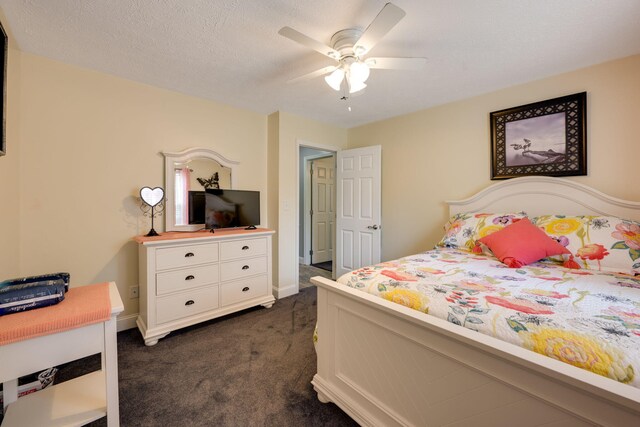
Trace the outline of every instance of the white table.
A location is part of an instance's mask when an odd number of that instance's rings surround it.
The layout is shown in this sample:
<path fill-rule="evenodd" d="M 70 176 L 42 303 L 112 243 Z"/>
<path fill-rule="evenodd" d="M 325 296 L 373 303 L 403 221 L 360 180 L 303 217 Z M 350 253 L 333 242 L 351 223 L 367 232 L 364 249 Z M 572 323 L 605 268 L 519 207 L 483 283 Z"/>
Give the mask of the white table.
<path fill-rule="evenodd" d="M 0 380 L 3 384 L 5 415 L 1 427 L 24 426 L 80 426 L 106 416 L 108 427 L 119 427 L 119 409 L 118 390 L 116 316 L 123 311 L 124 307 L 115 283 L 111 282 L 109 286 L 109 296 L 111 304 L 111 317 L 106 321 L 92 324 L 65 331 L 16 342 L 0 346 Z M 17 400 L 18 382 L 16 378 L 97 353 L 102 353 L 102 370 L 53 386 L 23 397 Z"/>

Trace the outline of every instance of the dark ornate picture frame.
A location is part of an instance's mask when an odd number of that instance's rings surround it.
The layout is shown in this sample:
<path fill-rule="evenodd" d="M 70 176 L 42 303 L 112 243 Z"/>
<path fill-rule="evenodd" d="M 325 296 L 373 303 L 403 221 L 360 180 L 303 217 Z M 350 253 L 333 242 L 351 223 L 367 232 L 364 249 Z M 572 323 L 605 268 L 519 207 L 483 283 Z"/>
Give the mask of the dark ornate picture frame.
<path fill-rule="evenodd" d="M 0 69 L 2 73 L 2 98 L 0 101 L 0 115 L 2 122 L 2 127 L 0 131 L 0 156 L 6 155 L 6 110 L 7 102 L 6 104 L 7 93 L 7 69 L 8 47 L 8 37 L 0 21 Z"/>
<path fill-rule="evenodd" d="M 570 95 L 498 111 L 490 113 L 491 137 L 491 180 L 533 175 L 554 176 L 587 175 L 586 124 L 586 91 Z"/>

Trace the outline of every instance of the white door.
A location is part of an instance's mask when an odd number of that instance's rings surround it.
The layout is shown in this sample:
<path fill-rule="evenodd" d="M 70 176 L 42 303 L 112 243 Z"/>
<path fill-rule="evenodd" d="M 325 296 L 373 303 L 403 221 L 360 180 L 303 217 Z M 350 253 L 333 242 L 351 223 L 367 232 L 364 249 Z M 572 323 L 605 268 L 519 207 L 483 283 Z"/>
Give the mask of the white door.
<path fill-rule="evenodd" d="M 334 202 L 335 198 L 335 161 L 333 157 L 312 160 L 311 177 L 311 198 L 312 202 L 311 206 L 312 230 L 311 236 L 312 242 L 312 249 L 311 260 L 313 264 L 330 261 L 333 258 L 335 210 Z"/>
<path fill-rule="evenodd" d="M 336 265 L 334 269 L 336 277 L 355 269 L 380 262 L 381 246 L 381 146 L 373 146 L 337 152 L 337 202 L 336 225 Z"/>

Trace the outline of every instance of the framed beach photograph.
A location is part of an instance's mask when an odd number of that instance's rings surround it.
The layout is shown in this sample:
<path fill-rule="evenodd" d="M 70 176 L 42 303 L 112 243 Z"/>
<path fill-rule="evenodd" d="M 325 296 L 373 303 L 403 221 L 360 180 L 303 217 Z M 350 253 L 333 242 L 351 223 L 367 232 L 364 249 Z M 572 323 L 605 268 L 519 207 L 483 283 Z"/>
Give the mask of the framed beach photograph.
<path fill-rule="evenodd" d="M 491 159 L 491 180 L 533 175 L 556 176 L 587 175 L 586 154 L 586 92 L 575 94 L 507 109 L 490 113 L 492 158 Z"/>

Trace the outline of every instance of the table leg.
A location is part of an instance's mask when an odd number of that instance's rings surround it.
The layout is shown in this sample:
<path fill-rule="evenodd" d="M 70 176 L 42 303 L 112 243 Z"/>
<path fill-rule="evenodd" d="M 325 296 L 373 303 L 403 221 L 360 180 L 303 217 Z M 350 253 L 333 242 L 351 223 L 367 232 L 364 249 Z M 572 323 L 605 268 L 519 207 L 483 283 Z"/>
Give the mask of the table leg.
<path fill-rule="evenodd" d="M 105 378 L 107 413 L 107 423 L 108 427 L 119 427 L 119 401 L 118 378 L 117 345 L 117 335 L 116 318 L 112 317 L 110 320 L 104 323 L 104 350 L 102 354 L 102 368 Z"/>
<path fill-rule="evenodd" d="M 16 401 L 18 397 L 18 379 L 10 380 L 3 383 L 3 405 L 5 412 L 8 405 Z"/>

